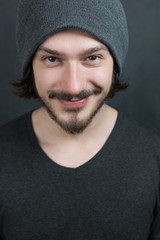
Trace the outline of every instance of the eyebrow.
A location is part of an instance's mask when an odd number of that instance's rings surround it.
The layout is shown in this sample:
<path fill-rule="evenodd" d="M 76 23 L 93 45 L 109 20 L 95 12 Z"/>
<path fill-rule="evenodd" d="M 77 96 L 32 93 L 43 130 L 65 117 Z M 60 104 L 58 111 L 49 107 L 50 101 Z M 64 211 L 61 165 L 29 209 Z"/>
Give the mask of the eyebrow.
<path fill-rule="evenodd" d="M 109 52 L 108 48 L 104 45 L 102 45 L 92 48 L 90 48 L 81 53 L 80 56 L 83 57 L 87 55 L 89 55 L 95 53 L 99 51 L 104 50 L 108 52 Z"/>
<path fill-rule="evenodd" d="M 83 57 L 87 55 L 92 54 L 99 51 L 104 50 L 108 52 L 109 52 L 109 50 L 105 45 L 101 45 L 96 47 L 90 48 L 79 54 L 80 57 Z M 59 57 L 64 57 L 65 55 L 65 54 L 60 52 L 56 50 L 50 49 L 43 46 L 40 46 L 37 51 L 42 51 Z"/>
<path fill-rule="evenodd" d="M 39 47 L 37 51 L 42 51 L 53 55 L 60 56 L 64 56 L 64 54 L 57 51 L 58 50 L 53 50 L 42 46 L 40 47 Z"/>

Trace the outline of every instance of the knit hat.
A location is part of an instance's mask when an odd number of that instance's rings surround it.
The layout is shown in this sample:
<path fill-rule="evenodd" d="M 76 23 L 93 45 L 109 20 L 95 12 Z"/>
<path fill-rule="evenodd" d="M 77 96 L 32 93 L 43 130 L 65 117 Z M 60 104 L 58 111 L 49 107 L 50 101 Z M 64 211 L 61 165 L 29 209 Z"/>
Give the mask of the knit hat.
<path fill-rule="evenodd" d="M 121 74 L 128 47 L 128 32 L 126 18 L 121 2 L 118 0 L 20 0 L 19 3 L 17 15 L 17 21 L 16 40 L 17 48 L 22 65 L 23 72 L 25 72 L 30 61 L 36 50 L 49 36 L 58 31 L 70 28 L 77 28 L 88 32 L 108 46 L 118 66 L 120 75 Z"/>

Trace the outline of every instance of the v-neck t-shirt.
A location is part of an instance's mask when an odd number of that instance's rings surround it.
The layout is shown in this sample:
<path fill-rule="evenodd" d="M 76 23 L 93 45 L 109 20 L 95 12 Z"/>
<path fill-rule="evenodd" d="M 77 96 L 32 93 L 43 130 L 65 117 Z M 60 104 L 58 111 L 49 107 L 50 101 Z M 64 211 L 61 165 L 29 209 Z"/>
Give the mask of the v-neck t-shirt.
<path fill-rule="evenodd" d="M 9 240 L 85 240 L 156 240 L 160 239 L 160 138 L 159 134 L 150 130 L 121 112 L 119 112 L 115 126 L 105 144 L 95 156 L 84 164 L 76 168 L 70 168 L 59 165 L 49 158 L 41 148 L 38 143 L 33 129 L 31 117 L 32 111 L 12 121 L 0 128 L 0 239 Z M 77 159 L 74 155 L 72 159 Z"/>

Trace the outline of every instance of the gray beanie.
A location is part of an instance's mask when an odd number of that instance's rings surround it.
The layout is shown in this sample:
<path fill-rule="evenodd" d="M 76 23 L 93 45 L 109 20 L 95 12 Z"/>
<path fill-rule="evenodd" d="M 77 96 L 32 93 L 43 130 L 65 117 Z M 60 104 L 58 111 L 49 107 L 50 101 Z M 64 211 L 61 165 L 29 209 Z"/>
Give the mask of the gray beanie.
<path fill-rule="evenodd" d="M 52 34 L 58 31 L 69 28 L 77 28 L 85 31 L 91 34 L 108 46 L 114 57 L 119 69 L 119 73 L 121 74 L 128 47 L 128 32 L 126 18 L 121 2 L 118 0 L 20 0 L 18 9 L 17 18 L 16 43 L 22 66 L 23 72 L 25 72 L 30 61 L 39 45 L 48 37 Z"/>

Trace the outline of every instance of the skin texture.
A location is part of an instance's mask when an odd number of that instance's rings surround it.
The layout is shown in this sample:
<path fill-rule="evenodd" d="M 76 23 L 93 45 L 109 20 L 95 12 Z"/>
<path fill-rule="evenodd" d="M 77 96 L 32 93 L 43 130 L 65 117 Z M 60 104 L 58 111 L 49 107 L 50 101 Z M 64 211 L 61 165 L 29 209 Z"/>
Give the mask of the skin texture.
<path fill-rule="evenodd" d="M 32 63 L 37 93 L 45 106 L 33 113 L 33 125 L 38 141 L 43 149 L 51 159 L 62 165 L 73 167 L 78 166 L 87 161 L 101 148 L 108 137 L 114 126 L 117 116 L 117 112 L 104 103 L 111 86 L 113 71 L 113 59 L 107 47 L 102 43 L 89 34 L 79 30 L 70 29 L 59 32 L 51 36 L 44 42 L 39 47 L 33 59 Z M 79 155 L 77 163 L 73 162 L 67 163 L 72 151 Z M 64 156 L 58 146 L 63 146 L 64 150 L 66 146 L 67 155 L 65 154 L 66 163 L 60 161 Z M 84 154 L 80 153 L 80 150 L 83 146 L 85 141 L 90 144 L 86 144 Z M 98 144 L 95 140 L 98 135 L 99 139 Z"/>

